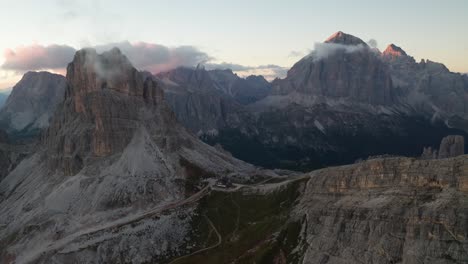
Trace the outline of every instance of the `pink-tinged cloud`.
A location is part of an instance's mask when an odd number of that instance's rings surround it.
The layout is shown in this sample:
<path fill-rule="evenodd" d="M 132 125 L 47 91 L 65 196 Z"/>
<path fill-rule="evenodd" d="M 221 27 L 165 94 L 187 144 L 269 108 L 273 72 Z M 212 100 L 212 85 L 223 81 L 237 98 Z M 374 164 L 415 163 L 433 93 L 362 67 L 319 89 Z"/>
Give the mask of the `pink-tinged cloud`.
<path fill-rule="evenodd" d="M 99 53 L 115 47 L 119 48 L 129 59 L 136 68 L 156 73 L 167 71 L 182 66 L 195 66 L 198 64 L 211 60 L 211 57 L 207 54 L 192 46 L 167 47 L 163 45 L 151 43 L 141 42 L 132 43 L 125 41 L 126 42 L 113 43 L 95 47 Z"/>
<path fill-rule="evenodd" d="M 287 68 L 275 65 L 248 66 L 229 63 L 210 63 L 214 59 L 206 53 L 192 46 L 187 46 L 169 47 L 158 44 L 143 42 L 139 42 L 131 43 L 127 41 L 112 43 L 93 47 L 100 53 L 110 50 L 115 47 L 119 48 L 128 58 L 137 69 L 151 72 L 154 74 L 171 70 L 182 66 L 189 67 L 193 67 L 199 64 L 207 65 L 207 69 L 231 69 L 240 75 L 245 76 L 253 74 L 257 75 L 259 74 L 263 75 L 268 79 L 273 79 L 277 77 L 285 77 Z M 30 71 L 46 70 L 64 75 L 66 74 L 66 66 L 73 59 L 76 49 L 72 47 L 64 45 L 57 45 L 43 46 L 35 44 L 28 46 L 21 46 L 14 49 L 7 49 L 4 54 L 6 62 L 0 67 L 4 70 L 12 71 L 19 73 Z"/>
<path fill-rule="evenodd" d="M 28 46 L 20 46 L 14 49 L 6 49 L 4 53 L 5 62 L 2 66 L 2 69 L 22 72 L 31 70 L 58 69 L 64 68 L 67 63 L 71 61 L 75 52 L 75 49 L 69 46 L 63 45 L 56 45 L 44 46 L 36 44 Z"/>
<path fill-rule="evenodd" d="M 131 43 L 125 40 L 124 42 L 112 43 L 94 47 L 99 52 L 103 52 L 111 49 L 115 47 L 119 48 L 129 59 L 137 69 L 149 71 L 153 73 L 157 73 L 170 70 L 182 66 L 195 66 L 200 63 L 208 61 L 212 58 L 207 54 L 192 46 L 169 47 L 162 45 L 151 43 L 141 42 Z M 28 46 L 21 46 L 14 49 L 6 49 L 4 53 L 5 61 L 1 67 L 2 69 L 20 72 L 43 70 L 51 70 L 55 72 L 63 72 L 69 62 L 72 61 L 76 49 L 72 47 L 64 45 L 56 45 L 44 46 L 36 44 Z"/>

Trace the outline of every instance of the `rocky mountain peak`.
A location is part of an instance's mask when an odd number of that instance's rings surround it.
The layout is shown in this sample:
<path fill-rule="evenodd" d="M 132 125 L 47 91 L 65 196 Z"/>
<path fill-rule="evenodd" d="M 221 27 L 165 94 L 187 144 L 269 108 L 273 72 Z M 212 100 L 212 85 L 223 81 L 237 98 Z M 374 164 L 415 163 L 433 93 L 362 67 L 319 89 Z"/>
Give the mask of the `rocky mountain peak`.
<path fill-rule="evenodd" d="M 359 45 L 368 46 L 364 41 L 359 38 L 341 31 L 338 31 L 325 40 L 325 43 L 330 43 L 346 45 L 355 45 L 353 46 Z"/>
<path fill-rule="evenodd" d="M 138 72 L 118 49 L 115 48 L 99 55 L 94 49 L 85 49 L 78 51 L 67 69 L 67 78 L 69 86 L 63 103 L 54 117 L 54 121 L 48 131 L 45 141 L 49 147 L 50 155 L 53 159 L 52 167 L 62 167 L 67 174 L 76 173 L 83 165 L 83 161 L 87 156 L 104 157 L 122 151 L 130 142 L 137 128 L 148 118 L 168 127 L 173 123 L 171 113 L 167 111 L 163 100 L 163 92 L 152 78 Z"/>
<path fill-rule="evenodd" d="M 38 131 L 48 126 L 50 117 L 58 103 L 62 102 L 67 85 L 66 79 L 62 75 L 54 74 L 47 72 L 28 72 L 23 77 L 13 88 L 12 91 L 0 112 L 0 126 L 9 133 L 18 136 L 20 132 L 24 134 L 20 136 L 31 136 L 36 135 Z"/>
<path fill-rule="evenodd" d="M 391 77 L 389 73 L 389 66 L 385 64 L 377 53 L 371 50 L 365 42 L 358 38 L 340 31 L 334 34 L 322 44 L 317 45 L 311 56 L 307 56 L 298 62 L 288 71 L 288 75 L 285 79 L 273 82 L 273 92 L 280 95 L 292 94 L 293 92 L 326 98 L 334 100 L 345 98 L 350 102 L 354 102 L 365 103 L 375 105 L 390 105 L 394 103 L 396 98 Z"/>
<path fill-rule="evenodd" d="M 384 56 L 395 57 L 408 56 L 406 52 L 401 48 L 400 47 L 395 45 L 396 44 L 389 44 L 386 49 L 383 53 Z"/>
<path fill-rule="evenodd" d="M 262 75 L 251 75 L 246 77 L 246 80 L 251 81 L 256 81 L 260 83 L 266 84 L 267 86 L 268 82 Z"/>
<path fill-rule="evenodd" d="M 139 75 L 138 71 L 133 67 L 125 55 L 124 56 L 118 48 L 113 48 L 112 50 L 99 54 L 93 49 L 84 49 L 77 52 L 73 60 L 67 67 L 67 78 L 70 84 L 70 95 L 84 94 L 97 91 L 104 89 L 110 89 L 124 94 L 133 95 L 142 95 L 143 91 L 143 79 Z"/>

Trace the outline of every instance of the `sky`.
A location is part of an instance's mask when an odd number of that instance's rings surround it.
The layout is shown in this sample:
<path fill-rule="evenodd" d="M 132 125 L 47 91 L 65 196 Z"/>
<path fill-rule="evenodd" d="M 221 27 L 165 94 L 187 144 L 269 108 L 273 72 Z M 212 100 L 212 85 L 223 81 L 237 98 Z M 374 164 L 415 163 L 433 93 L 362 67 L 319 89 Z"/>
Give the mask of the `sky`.
<path fill-rule="evenodd" d="M 263 74 L 270 78 L 283 77 L 289 67 L 312 50 L 316 42 L 321 42 L 336 31 L 342 31 L 359 37 L 365 41 L 375 39 L 382 51 L 390 42 L 400 46 L 409 54 L 419 60 L 423 58 L 444 63 L 451 71 L 468 72 L 468 0 L 401 0 L 383 1 L 377 0 L 345 1 L 329 0 L 325 1 L 305 0 L 240 0 L 236 1 L 204 0 L 138 0 L 128 1 L 106 0 L 0 0 L 0 34 L 0 89 L 11 87 L 19 80 L 24 72 L 31 70 L 47 70 L 63 73 L 67 62 L 71 60 L 75 50 L 86 47 L 96 47 L 101 51 L 116 45 L 126 53 L 137 68 L 154 72 L 164 71 L 179 66 L 193 66 L 201 62 L 210 67 L 229 67 L 240 74 Z"/>

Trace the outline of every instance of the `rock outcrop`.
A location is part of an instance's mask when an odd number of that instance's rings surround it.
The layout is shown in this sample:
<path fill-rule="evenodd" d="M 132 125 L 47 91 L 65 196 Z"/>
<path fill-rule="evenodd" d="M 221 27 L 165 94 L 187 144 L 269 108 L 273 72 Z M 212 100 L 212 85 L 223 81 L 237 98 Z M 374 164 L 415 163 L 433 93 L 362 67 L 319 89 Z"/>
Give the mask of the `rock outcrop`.
<path fill-rule="evenodd" d="M 441 141 L 439 148 L 435 149 L 431 147 L 424 147 L 423 152 L 420 158 L 427 159 L 441 159 L 455 157 L 460 156 L 465 154 L 465 147 L 464 136 L 454 135 L 449 135 L 451 136 L 444 137 Z"/>
<path fill-rule="evenodd" d="M 421 154 L 421 158 L 424 159 L 437 159 L 438 157 L 438 152 L 437 150 L 432 148 L 433 147 L 424 147 L 423 149 L 423 153 Z"/>
<path fill-rule="evenodd" d="M 464 137 L 462 136 L 448 136 L 444 138 L 443 138 L 439 149 L 438 156 L 440 159 L 454 157 L 460 156 L 465 154 L 465 146 Z"/>
<path fill-rule="evenodd" d="M 0 127 L 9 133 L 13 137 L 27 137 L 36 136 L 42 130 L 48 127 L 50 119 L 57 106 L 63 99 L 66 87 L 66 80 L 63 76 L 46 72 L 28 72 L 23 77 L 14 87 L 5 104 L 0 111 Z"/>

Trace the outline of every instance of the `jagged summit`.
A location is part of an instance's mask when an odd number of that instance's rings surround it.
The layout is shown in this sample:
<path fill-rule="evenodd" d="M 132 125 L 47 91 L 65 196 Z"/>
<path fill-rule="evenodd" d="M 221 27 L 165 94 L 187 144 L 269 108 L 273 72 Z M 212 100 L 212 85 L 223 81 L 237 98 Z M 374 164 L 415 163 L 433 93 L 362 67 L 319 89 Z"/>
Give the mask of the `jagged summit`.
<path fill-rule="evenodd" d="M 111 89 L 118 92 L 130 95 L 141 95 L 143 92 L 143 78 L 140 77 L 138 72 L 132 65 L 125 55 L 117 48 L 113 48 L 112 50 L 99 54 L 93 49 L 88 49 L 79 50 L 75 55 L 73 61 L 67 66 L 67 78 L 70 84 L 71 90 L 71 95 L 86 93 L 103 89 Z"/>
<path fill-rule="evenodd" d="M 171 114 L 165 109 L 163 101 L 163 92 L 152 78 L 147 78 L 133 67 L 127 58 L 115 47 L 109 51 L 99 54 L 93 49 L 85 49 L 78 51 L 67 68 L 68 87 L 63 104 L 60 108 L 60 113 L 56 114 L 45 138 L 52 162 L 52 167 L 60 167 L 68 174 L 76 173 L 85 164 L 80 160 L 90 156 L 104 157 L 122 151 L 129 143 L 140 124 L 144 123 L 145 118 L 141 113 L 142 109 L 162 126 L 168 128 L 174 126 L 175 121 L 171 119 Z"/>
<path fill-rule="evenodd" d="M 325 43 L 331 43 L 347 45 L 361 45 L 368 46 L 364 41 L 359 38 L 341 31 L 338 31 L 325 40 Z"/>
<path fill-rule="evenodd" d="M 395 45 L 396 44 L 389 44 L 386 49 L 383 53 L 384 56 L 398 57 L 403 56 L 408 56 L 406 52 L 401 48 L 400 47 Z"/>

